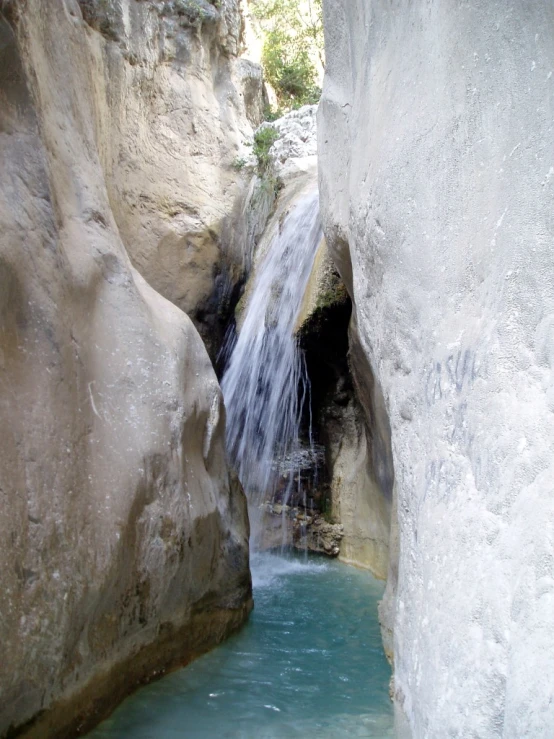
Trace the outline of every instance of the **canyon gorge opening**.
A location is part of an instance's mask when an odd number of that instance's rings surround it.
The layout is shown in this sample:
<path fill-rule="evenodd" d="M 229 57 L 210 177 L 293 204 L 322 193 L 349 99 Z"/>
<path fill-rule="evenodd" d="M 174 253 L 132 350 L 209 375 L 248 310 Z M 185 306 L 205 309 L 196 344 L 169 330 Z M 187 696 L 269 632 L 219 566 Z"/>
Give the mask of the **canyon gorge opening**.
<path fill-rule="evenodd" d="M 189 732 L 225 730 L 243 737 L 260 725 L 270 737 L 396 735 L 404 738 L 547 739 L 554 723 L 553 539 L 553 166 L 554 7 L 550 1 L 331 0 L 0 0 L 0 617 L 0 736 L 73 737 L 94 729 L 98 737 Z M 152 681 L 97 727 L 134 690 Z"/>

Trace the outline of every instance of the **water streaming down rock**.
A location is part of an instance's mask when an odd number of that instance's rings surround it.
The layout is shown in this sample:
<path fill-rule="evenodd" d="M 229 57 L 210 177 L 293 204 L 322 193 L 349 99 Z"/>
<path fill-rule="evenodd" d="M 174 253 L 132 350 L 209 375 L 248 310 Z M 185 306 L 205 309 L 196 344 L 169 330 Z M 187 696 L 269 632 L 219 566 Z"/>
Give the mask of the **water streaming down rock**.
<path fill-rule="evenodd" d="M 280 224 L 263 259 L 256 269 L 242 324 L 222 382 L 222 386 L 227 412 L 227 441 L 229 451 L 249 500 L 252 529 L 252 544 L 256 549 L 261 539 L 261 504 L 277 495 L 280 502 L 287 503 L 295 486 L 300 485 L 300 470 L 313 466 L 314 452 L 309 432 L 308 449 L 300 442 L 300 430 L 303 405 L 310 391 L 303 355 L 293 332 L 322 233 L 320 224 L 318 191 L 314 190 L 300 199 Z"/>

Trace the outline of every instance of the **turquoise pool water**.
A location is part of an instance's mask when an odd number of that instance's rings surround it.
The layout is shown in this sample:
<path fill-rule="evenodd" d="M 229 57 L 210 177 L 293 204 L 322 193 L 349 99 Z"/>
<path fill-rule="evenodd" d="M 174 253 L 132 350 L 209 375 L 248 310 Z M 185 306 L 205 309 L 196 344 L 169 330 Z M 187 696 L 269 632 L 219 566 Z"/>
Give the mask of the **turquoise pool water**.
<path fill-rule="evenodd" d="M 266 554 L 254 556 L 252 564 L 255 608 L 246 627 L 221 646 L 185 668 L 141 689 L 122 704 L 111 716 L 88 736 L 92 739 L 270 739 L 366 737 L 376 739 L 392 737 L 393 714 L 388 694 L 390 668 L 383 654 L 377 615 L 377 602 L 382 597 L 383 585 L 368 574 L 335 561 L 297 557 L 288 558 Z"/>

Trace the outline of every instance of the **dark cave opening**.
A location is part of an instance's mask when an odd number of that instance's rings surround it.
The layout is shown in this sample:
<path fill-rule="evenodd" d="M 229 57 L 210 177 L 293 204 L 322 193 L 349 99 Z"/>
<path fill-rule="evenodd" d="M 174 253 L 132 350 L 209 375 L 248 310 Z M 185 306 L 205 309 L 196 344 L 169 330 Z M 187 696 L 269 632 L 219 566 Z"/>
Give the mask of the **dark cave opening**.
<path fill-rule="evenodd" d="M 327 427 L 334 421 L 340 422 L 342 411 L 349 403 L 354 393 L 354 389 L 349 364 L 349 344 L 348 331 L 352 310 L 352 303 L 343 286 L 340 282 L 333 300 L 326 302 L 315 310 L 303 324 L 298 333 L 299 346 L 303 353 L 310 390 L 303 408 L 302 428 L 303 442 L 308 446 L 311 441 L 316 450 L 314 465 L 307 476 L 312 482 L 307 488 L 305 498 L 308 509 L 325 515 L 330 510 L 330 493 L 329 484 L 332 473 L 329 456 Z"/>

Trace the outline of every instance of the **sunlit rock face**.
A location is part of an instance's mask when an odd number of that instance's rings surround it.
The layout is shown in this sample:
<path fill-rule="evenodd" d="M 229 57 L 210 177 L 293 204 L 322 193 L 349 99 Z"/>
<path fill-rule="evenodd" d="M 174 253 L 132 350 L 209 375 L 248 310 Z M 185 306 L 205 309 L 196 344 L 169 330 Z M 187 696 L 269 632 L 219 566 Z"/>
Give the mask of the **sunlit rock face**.
<path fill-rule="evenodd" d="M 325 0 L 327 60 L 326 79 L 319 115 L 320 188 L 327 241 L 354 302 L 354 333 L 360 349 L 353 360 L 362 389 L 364 378 L 383 395 L 382 413 L 390 424 L 395 486 L 388 591 L 382 611 L 387 647 L 394 649 L 395 697 L 413 737 L 547 737 L 554 726 L 554 665 L 552 532 L 554 528 L 554 325 L 553 234 L 554 140 L 553 135 L 554 9 L 550 3 L 463 3 L 431 1 Z"/>
<path fill-rule="evenodd" d="M 233 257 L 229 252 L 232 213 L 246 186 L 244 174 L 235 165 L 251 151 L 252 130 L 262 121 L 263 100 L 261 67 L 238 56 L 242 46 L 242 22 L 238 0 L 78 0 L 79 10 L 72 4 L 77 19 L 81 10 L 84 23 L 80 23 L 83 40 L 91 49 L 93 64 L 90 74 L 97 98 L 101 98 L 96 125 L 103 140 L 98 152 L 105 169 L 109 198 L 119 231 L 134 266 L 156 290 L 189 314 L 205 340 L 213 345 L 213 323 L 223 287 L 221 283 Z"/>
<path fill-rule="evenodd" d="M 243 620 L 251 604 L 246 514 L 243 493 L 229 482 L 223 443 L 224 415 L 219 387 L 201 339 L 185 314 L 153 290 L 131 266 L 110 205 L 105 154 L 112 144 L 103 70 L 97 42 L 74 0 L 3 3 L 0 18 L 0 359 L 0 593 L 0 735 L 38 717 L 31 736 L 74 736 L 140 682 L 186 661 L 220 640 Z"/>
<path fill-rule="evenodd" d="M 277 130 L 279 137 L 275 142 L 271 150 L 274 171 L 285 183 L 291 179 L 302 175 L 310 176 L 317 166 L 317 124 L 316 120 L 317 106 L 313 105 L 306 105 L 296 110 L 292 110 L 271 124 Z"/>

